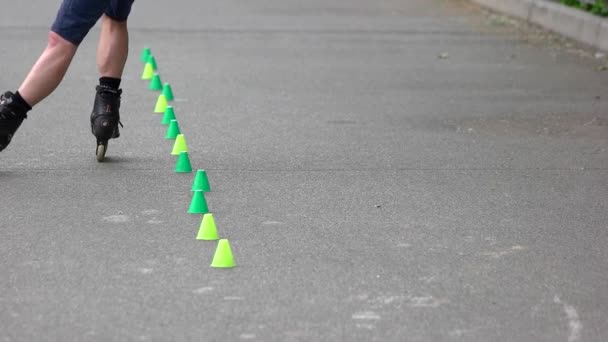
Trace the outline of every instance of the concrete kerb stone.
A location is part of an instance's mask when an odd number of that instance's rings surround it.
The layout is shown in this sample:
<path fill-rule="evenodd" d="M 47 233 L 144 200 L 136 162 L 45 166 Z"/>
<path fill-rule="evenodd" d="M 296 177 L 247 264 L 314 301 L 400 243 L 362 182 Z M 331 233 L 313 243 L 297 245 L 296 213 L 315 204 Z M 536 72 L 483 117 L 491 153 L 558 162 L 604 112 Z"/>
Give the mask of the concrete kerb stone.
<path fill-rule="evenodd" d="M 524 19 L 531 23 L 539 25 L 545 28 L 605 51 L 608 51 L 608 20 L 596 16 L 585 12 L 556 3 L 545 0 L 471 0 L 483 6 Z"/>
<path fill-rule="evenodd" d="M 530 0 L 472 0 L 475 2 L 483 6 L 518 17 L 524 19 L 528 20 L 529 19 L 532 1 Z"/>
<path fill-rule="evenodd" d="M 550 29 L 555 32 L 559 33 L 593 46 L 597 45 L 599 29 L 602 20 L 594 16 L 579 10 L 569 8 L 561 4 L 542 1 L 534 1 L 529 21 L 533 23 Z"/>
<path fill-rule="evenodd" d="M 598 35 L 598 44 L 600 49 L 604 51 L 608 51 L 608 21 L 604 20 L 605 21 L 602 21 Z"/>

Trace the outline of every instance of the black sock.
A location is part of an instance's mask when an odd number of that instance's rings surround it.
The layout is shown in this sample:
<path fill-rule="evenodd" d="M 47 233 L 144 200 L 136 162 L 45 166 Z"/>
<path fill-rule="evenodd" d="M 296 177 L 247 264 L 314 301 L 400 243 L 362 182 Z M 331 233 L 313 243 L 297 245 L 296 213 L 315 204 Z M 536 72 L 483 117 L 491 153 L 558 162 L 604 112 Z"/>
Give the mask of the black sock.
<path fill-rule="evenodd" d="M 24 115 L 28 111 L 32 109 L 32 108 L 23 98 L 19 92 L 17 90 L 12 98 L 13 103 L 15 107 L 23 111 Z"/>
<path fill-rule="evenodd" d="M 120 78 L 105 77 L 101 77 L 100 79 L 99 77 L 99 84 L 102 86 L 108 87 L 112 89 L 118 90 L 119 86 L 120 86 L 121 80 Z"/>

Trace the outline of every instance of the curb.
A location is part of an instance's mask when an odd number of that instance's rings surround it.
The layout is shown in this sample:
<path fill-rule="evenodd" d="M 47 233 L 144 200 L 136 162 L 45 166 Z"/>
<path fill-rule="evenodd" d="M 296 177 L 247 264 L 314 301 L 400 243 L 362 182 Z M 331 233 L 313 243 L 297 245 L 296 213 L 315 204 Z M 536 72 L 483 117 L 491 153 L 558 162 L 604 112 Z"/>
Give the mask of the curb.
<path fill-rule="evenodd" d="M 608 51 L 608 20 L 579 10 L 546 0 L 471 0 L 482 6 L 524 19 L 531 23 L 539 25 L 545 28 L 581 42 L 592 46 L 601 50 Z"/>

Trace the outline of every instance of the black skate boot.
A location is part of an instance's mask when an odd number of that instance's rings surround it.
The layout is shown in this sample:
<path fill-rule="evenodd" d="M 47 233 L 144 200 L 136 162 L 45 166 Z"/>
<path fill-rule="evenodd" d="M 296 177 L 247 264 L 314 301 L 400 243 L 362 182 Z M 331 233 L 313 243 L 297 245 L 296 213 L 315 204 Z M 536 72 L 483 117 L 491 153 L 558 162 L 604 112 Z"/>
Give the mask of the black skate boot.
<path fill-rule="evenodd" d="M 92 133 L 96 136 L 97 140 L 96 156 L 99 162 L 103 161 L 107 150 L 108 140 L 114 138 L 118 138 L 120 134 L 119 131 L 119 124 L 122 128 L 119 111 L 120 105 L 120 98 L 122 90 L 99 85 L 96 88 L 96 95 L 93 110 L 90 118 L 91 122 Z"/>
<path fill-rule="evenodd" d="M 7 147 L 15 133 L 23 121 L 26 117 L 27 108 L 20 108 L 17 104 L 13 102 L 13 98 L 14 94 L 10 92 L 6 92 L 2 95 L 0 95 L 0 151 L 4 150 Z"/>

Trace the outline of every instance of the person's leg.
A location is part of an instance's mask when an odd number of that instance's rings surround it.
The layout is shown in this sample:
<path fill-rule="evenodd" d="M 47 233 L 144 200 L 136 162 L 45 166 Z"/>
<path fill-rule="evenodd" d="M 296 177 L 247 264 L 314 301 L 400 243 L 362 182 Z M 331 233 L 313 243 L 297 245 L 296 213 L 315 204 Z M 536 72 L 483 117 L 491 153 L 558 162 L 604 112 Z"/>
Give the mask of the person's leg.
<path fill-rule="evenodd" d="M 102 17 L 101 33 L 97 51 L 97 64 L 100 77 L 121 78 L 128 55 L 128 37 L 127 22 L 116 20 L 104 14 Z"/>
<path fill-rule="evenodd" d="M 110 0 L 63 0 L 50 32 L 47 46 L 20 87 L 19 92 L 25 101 L 32 107 L 52 93 L 62 80 L 79 45 L 109 5 Z"/>
<path fill-rule="evenodd" d="M 45 49 L 19 88 L 18 91 L 24 100 L 32 107 L 52 93 L 57 87 L 63 78 L 77 50 L 77 45 L 73 44 L 56 33 L 51 31 L 48 38 L 48 43 Z"/>
<path fill-rule="evenodd" d="M 97 52 L 97 63 L 100 76 L 99 85 L 96 89 L 96 95 L 91 116 L 91 128 L 98 141 L 97 154 L 98 160 L 103 161 L 108 139 L 120 137 L 120 100 L 122 92 L 120 88 L 121 79 L 128 55 L 128 38 L 127 19 L 130 13 L 133 0 L 110 0 L 102 18 L 101 32 Z"/>
<path fill-rule="evenodd" d="M 64 0 L 61 5 L 48 37 L 48 42 L 45 49 L 34 65 L 16 93 L 6 92 L 0 96 L 0 151 L 7 147 L 16 131 L 27 116 L 27 112 L 35 105 L 48 96 L 59 84 L 65 75 L 68 67 L 76 52 L 78 46 L 109 5 L 111 0 Z"/>
<path fill-rule="evenodd" d="M 97 60 L 98 70 L 100 74 L 100 85 L 114 85 L 118 88 L 126 62 L 128 55 L 129 36 L 128 35 L 127 22 L 134 0 L 109 0 L 102 17 L 101 33 L 98 45 L 97 56 Z M 109 83 L 103 81 L 104 79 L 114 81 Z"/>

